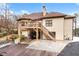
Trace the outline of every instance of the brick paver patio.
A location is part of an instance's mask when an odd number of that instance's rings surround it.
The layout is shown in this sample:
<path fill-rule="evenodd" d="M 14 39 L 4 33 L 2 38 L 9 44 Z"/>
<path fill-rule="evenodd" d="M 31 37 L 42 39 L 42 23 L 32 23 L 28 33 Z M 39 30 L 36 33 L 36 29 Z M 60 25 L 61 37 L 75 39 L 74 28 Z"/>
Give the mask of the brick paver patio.
<path fill-rule="evenodd" d="M 55 56 L 57 54 L 54 52 L 50 52 L 43 50 L 38 50 L 26 48 L 25 47 L 29 46 L 27 45 L 20 44 L 16 45 L 12 44 L 13 45 L 10 45 L 6 47 L 0 48 L 0 55 L 7 56 Z"/>

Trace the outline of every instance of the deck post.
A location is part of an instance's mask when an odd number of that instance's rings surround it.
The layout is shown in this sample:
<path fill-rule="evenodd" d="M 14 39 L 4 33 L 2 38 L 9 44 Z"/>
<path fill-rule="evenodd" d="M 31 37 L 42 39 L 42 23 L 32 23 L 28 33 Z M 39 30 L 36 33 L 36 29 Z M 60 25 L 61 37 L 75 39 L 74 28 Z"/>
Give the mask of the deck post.
<path fill-rule="evenodd" d="M 36 29 L 37 33 L 36 31 L 37 35 L 36 33 L 36 38 L 38 41 L 38 28 Z"/>
<path fill-rule="evenodd" d="M 38 21 L 37 23 L 36 34 L 36 38 L 38 41 Z"/>
<path fill-rule="evenodd" d="M 21 28 L 19 21 L 18 23 L 18 35 L 19 37 L 18 42 L 20 42 L 21 34 L 21 30 L 20 26 Z"/>

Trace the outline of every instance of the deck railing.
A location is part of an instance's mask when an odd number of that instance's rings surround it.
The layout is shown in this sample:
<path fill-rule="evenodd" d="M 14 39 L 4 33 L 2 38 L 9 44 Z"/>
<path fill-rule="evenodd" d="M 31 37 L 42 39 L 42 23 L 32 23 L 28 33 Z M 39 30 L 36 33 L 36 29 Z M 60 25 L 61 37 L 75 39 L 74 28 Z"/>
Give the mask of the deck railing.
<path fill-rule="evenodd" d="M 33 23 L 28 23 L 25 25 L 20 27 L 23 28 L 35 28 L 40 27 L 40 23 L 35 23 L 37 22 Z"/>

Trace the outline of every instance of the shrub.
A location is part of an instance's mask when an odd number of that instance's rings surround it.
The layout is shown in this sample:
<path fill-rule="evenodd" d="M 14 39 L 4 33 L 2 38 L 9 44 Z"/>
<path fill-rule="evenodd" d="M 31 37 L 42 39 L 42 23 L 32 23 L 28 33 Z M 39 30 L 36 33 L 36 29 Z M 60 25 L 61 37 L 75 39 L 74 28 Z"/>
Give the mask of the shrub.
<path fill-rule="evenodd" d="M 8 33 L 11 34 L 18 34 L 18 30 L 12 30 Z"/>
<path fill-rule="evenodd" d="M 5 36 L 9 33 L 5 32 L 4 31 L 3 36 Z"/>
<path fill-rule="evenodd" d="M 24 41 L 26 37 L 23 35 L 21 35 L 20 40 L 23 41 Z"/>
<path fill-rule="evenodd" d="M 3 37 L 3 33 L 0 33 L 0 37 Z"/>
<path fill-rule="evenodd" d="M 0 32 L 0 37 L 6 36 L 8 33 L 6 32 L 2 32 L 1 34 Z"/>
<path fill-rule="evenodd" d="M 15 29 L 13 33 L 15 34 L 18 34 L 18 31 L 16 30 Z"/>
<path fill-rule="evenodd" d="M 11 35 L 10 39 L 14 40 L 18 38 L 18 35 L 12 34 L 14 35 Z"/>

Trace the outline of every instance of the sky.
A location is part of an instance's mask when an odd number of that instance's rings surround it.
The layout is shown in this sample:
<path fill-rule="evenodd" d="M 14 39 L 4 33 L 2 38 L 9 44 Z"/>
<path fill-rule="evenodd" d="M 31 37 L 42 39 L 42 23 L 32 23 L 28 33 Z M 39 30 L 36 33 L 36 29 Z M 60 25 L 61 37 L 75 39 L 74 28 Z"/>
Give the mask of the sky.
<path fill-rule="evenodd" d="M 27 13 L 28 14 L 36 12 L 42 12 L 42 6 L 45 5 L 47 10 L 47 12 L 59 12 L 67 14 L 79 13 L 79 4 L 77 3 L 9 3 L 6 5 L 8 5 L 10 10 L 14 12 L 15 12 L 15 14 Z"/>

